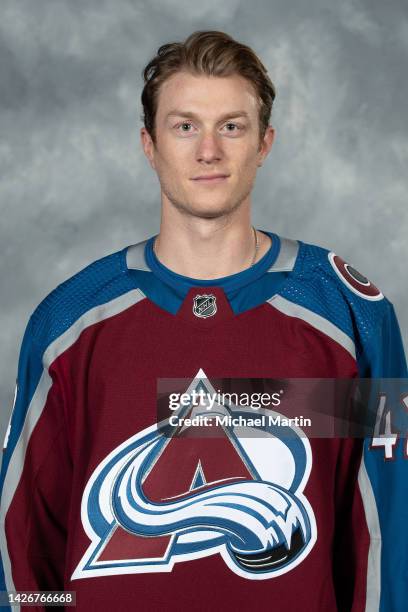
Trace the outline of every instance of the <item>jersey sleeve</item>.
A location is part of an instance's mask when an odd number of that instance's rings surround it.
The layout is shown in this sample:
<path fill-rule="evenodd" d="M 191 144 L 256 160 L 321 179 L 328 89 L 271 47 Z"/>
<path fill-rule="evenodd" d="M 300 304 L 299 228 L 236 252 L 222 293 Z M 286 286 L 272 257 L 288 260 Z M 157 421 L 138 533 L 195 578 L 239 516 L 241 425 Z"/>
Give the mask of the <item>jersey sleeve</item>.
<path fill-rule="evenodd" d="M 18 364 L 15 399 L 9 426 L 4 443 L 0 484 L 1 488 L 0 540 L 1 560 L 1 590 L 63 590 L 67 516 L 69 505 L 72 467 L 64 419 L 64 397 L 57 371 L 47 360 L 47 353 L 36 338 L 32 318 L 29 319 L 21 345 Z"/>
<path fill-rule="evenodd" d="M 401 612 L 406 609 L 408 598 L 408 461 L 406 432 L 401 437 L 392 435 L 392 423 L 389 432 L 378 437 L 374 430 L 373 437 L 364 441 L 363 459 L 359 475 L 359 482 L 363 497 L 370 536 L 367 581 L 367 610 L 386 612 Z M 361 360 L 362 376 L 378 379 L 406 379 L 401 384 L 401 390 L 405 388 L 408 375 L 405 354 L 399 326 L 393 305 L 385 298 L 385 308 L 379 329 L 374 335 Z M 400 383 L 389 381 L 391 385 Z M 393 398 L 401 394 L 392 394 Z"/>

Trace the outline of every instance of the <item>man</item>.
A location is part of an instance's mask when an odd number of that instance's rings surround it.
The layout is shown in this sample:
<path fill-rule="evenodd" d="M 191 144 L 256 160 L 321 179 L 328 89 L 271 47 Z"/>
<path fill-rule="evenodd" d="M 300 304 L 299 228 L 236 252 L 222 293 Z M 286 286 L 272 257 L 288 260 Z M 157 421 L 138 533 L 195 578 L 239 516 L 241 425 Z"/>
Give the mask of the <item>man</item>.
<path fill-rule="evenodd" d="M 79 610 L 207 610 L 213 608 L 246 610 L 265 607 L 276 610 L 404 610 L 406 596 L 407 524 L 394 525 L 407 489 L 403 442 L 380 431 L 374 439 L 310 437 L 297 427 L 286 428 L 286 437 L 275 426 L 250 439 L 239 435 L 238 427 L 217 427 L 218 436 L 192 434 L 193 424 L 163 429 L 167 422 L 155 409 L 183 389 L 191 399 L 193 392 L 214 391 L 218 380 L 406 377 L 406 364 L 393 305 L 369 281 L 338 256 L 322 248 L 251 227 L 251 194 L 256 174 L 271 149 L 275 133 L 269 122 L 275 91 L 265 69 L 253 51 L 222 32 L 195 32 L 183 43 L 165 44 L 144 71 L 142 147 L 161 184 L 162 215 L 159 234 L 95 261 L 52 291 L 31 315 L 21 347 L 15 402 L 2 465 L 1 551 L 7 590 L 74 590 Z M 203 416 L 203 410 L 188 401 L 184 410 L 180 401 L 176 416 Z M 236 406 L 218 403 L 219 415 L 248 413 Z"/>

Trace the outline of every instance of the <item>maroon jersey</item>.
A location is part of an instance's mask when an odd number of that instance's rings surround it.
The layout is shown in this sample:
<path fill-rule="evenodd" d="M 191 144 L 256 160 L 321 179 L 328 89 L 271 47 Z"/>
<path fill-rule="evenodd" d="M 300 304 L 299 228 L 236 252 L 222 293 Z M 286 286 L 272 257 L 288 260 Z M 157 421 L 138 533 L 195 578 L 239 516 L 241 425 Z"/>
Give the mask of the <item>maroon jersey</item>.
<path fill-rule="evenodd" d="M 335 255 L 317 247 L 271 235 L 272 247 L 255 266 L 240 273 L 208 282 L 176 275 L 159 262 L 152 251 L 152 238 L 95 261 L 52 291 L 31 315 L 21 347 L 15 403 L 3 463 L 2 523 L 2 557 L 7 590 L 75 590 L 78 610 L 205 610 L 221 607 L 228 610 L 270 609 L 288 611 L 380 610 L 381 600 L 381 530 L 393 517 L 378 509 L 379 454 L 358 438 L 309 437 L 303 424 L 279 424 L 279 407 L 262 408 L 257 414 L 274 415 L 274 420 L 259 432 L 259 423 L 251 422 L 252 436 L 243 436 L 240 423 L 227 418 L 248 416 L 254 408 L 217 401 L 211 435 L 198 435 L 192 424 L 181 419 L 208 414 L 208 407 L 181 405 L 172 414 L 180 419 L 169 429 L 158 415 L 158 404 L 172 394 L 158 394 L 158 384 L 165 379 L 185 380 L 184 393 L 215 393 L 220 379 L 262 379 L 353 378 L 380 374 L 385 352 L 378 343 L 388 329 L 387 344 L 399 350 L 393 376 L 405 375 L 405 361 L 393 307 L 377 288 Z"/>

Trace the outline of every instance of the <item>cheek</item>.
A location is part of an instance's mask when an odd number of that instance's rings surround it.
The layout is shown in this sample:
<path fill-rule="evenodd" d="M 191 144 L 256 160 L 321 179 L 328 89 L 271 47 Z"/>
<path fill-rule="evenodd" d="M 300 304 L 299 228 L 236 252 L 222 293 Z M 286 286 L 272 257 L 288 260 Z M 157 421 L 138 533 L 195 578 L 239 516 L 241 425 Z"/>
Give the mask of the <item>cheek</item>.
<path fill-rule="evenodd" d="M 231 161 L 234 166 L 238 168 L 242 171 L 246 171 L 256 165 L 257 159 L 257 150 L 251 146 L 250 146 L 239 149 L 232 150 L 228 153 L 228 157 Z"/>
<path fill-rule="evenodd" d="M 192 159 L 191 154 L 180 148 L 177 149 L 173 148 L 171 150 L 167 151 L 163 157 L 163 162 L 166 167 L 167 171 L 171 173 L 174 177 L 181 177 L 186 174 L 188 174 L 191 169 L 192 165 Z"/>
<path fill-rule="evenodd" d="M 237 179 L 239 180 L 245 177 L 251 176 L 256 172 L 257 166 L 257 161 L 253 155 L 247 155 L 244 159 L 240 160 L 240 164 L 237 167 Z"/>

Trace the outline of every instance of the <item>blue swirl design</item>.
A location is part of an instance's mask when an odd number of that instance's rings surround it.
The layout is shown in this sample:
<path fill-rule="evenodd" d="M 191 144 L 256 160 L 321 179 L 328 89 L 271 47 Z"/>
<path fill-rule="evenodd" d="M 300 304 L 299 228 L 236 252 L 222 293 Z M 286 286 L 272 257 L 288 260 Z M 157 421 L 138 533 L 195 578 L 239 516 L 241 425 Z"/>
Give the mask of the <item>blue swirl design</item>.
<path fill-rule="evenodd" d="M 246 480 L 238 482 L 219 484 L 203 491 L 196 489 L 179 499 L 157 503 L 148 499 L 143 491 L 143 480 L 163 442 L 162 436 L 158 434 L 141 440 L 117 473 L 111 491 L 111 508 L 117 522 L 130 533 L 147 537 L 168 535 L 179 536 L 183 534 L 197 532 L 212 532 L 220 537 L 235 564 L 247 572 L 272 572 L 294 560 L 304 549 L 311 537 L 311 526 L 307 511 L 299 499 L 293 493 L 274 483 L 257 480 Z"/>

